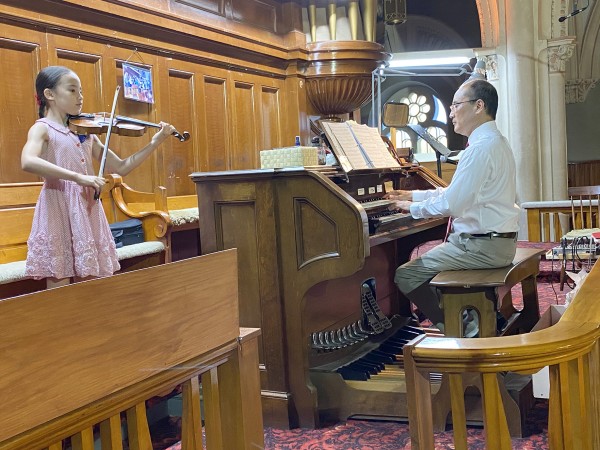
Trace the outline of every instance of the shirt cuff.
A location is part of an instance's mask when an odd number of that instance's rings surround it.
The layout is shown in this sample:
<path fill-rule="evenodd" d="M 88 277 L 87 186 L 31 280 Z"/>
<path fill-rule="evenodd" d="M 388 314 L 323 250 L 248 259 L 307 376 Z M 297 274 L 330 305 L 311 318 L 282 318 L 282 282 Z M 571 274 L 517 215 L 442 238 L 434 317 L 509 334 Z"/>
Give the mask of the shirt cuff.
<path fill-rule="evenodd" d="M 413 202 L 410 206 L 410 212 L 413 218 L 418 219 L 425 217 L 423 216 L 419 207 L 419 203 L 417 202 L 418 203 Z"/>

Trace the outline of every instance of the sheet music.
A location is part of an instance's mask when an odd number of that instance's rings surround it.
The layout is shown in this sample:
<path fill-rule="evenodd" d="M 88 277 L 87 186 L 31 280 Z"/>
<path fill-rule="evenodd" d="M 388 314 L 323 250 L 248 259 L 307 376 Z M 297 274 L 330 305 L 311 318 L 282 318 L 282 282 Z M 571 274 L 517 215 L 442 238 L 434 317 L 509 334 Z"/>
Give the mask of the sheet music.
<path fill-rule="evenodd" d="M 399 163 L 390 154 L 386 145 L 381 138 L 377 129 L 356 123 L 355 121 L 347 121 L 345 122 L 322 122 L 321 125 L 330 143 L 344 170 L 376 168 L 382 168 L 399 167 Z"/>
<path fill-rule="evenodd" d="M 345 156 L 351 167 L 348 169 L 366 169 L 371 167 L 367 163 L 357 142 L 352 132 L 346 123 L 342 122 L 322 122 L 322 126 L 328 138 L 330 143 L 334 148 L 334 152 L 340 161 L 345 171 L 346 169 L 341 160 Z"/>
<path fill-rule="evenodd" d="M 387 146 L 382 139 L 377 128 L 371 127 L 364 124 L 359 124 L 353 121 L 347 122 L 347 124 L 352 129 L 357 140 L 361 146 L 366 156 L 372 163 L 372 167 L 377 168 L 382 168 L 399 167 L 399 163 L 395 160 L 389 152 Z"/>

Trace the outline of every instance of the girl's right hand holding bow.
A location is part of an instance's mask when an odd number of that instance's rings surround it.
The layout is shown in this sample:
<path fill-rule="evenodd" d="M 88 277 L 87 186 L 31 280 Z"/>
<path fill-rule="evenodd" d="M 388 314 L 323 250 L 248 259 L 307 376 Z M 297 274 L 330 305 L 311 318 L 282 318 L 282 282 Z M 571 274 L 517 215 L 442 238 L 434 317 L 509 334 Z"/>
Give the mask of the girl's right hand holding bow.
<path fill-rule="evenodd" d="M 102 188 L 106 183 L 106 179 L 92 175 L 77 174 L 76 178 L 74 181 L 81 186 L 92 187 L 96 192 L 100 192 Z"/>

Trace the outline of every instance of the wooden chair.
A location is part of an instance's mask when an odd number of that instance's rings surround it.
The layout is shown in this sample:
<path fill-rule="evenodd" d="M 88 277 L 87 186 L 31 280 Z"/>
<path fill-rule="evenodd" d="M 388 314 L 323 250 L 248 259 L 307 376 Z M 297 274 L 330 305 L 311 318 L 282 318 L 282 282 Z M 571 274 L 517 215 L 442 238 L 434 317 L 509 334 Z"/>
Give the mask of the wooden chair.
<path fill-rule="evenodd" d="M 583 229 L 596 228 L 600 227 L 600 186 L 582 186 L 578 187 L 572 187 L 567 190 L 570 198 L 572 216 L 571 221 L 574 229 Z"/>
<path fill-rule="evenodd" d="M 570 199 L 571 211 L 571 230 L 560 238 L 567 236 L 567 242 L 562 244 L 564 249 L 570 243 L 577 247 L 579 245 L 577 241 L 579 237 L 589 237 L 592 229 L 600 227 L 600 186 L 581 186 L 577 187 L 572 187 L 568 189 Z M 560 278 L 560 290 L 562 291 L 567 277 L 566 272 L 569 261 L 573 266 L 573 270 L 579 270 L 583 265 L 579 258 L 594 262 L 596 259 L 595 252 L 591 255 L 587 251 L 587 258 L 583 257 L 581 252 L 577 252 L 578 257 L 572 252 L 562 255 Z M 587 240 L 586 247 L 588 243 L 591 250 L 592 244 Z"/>

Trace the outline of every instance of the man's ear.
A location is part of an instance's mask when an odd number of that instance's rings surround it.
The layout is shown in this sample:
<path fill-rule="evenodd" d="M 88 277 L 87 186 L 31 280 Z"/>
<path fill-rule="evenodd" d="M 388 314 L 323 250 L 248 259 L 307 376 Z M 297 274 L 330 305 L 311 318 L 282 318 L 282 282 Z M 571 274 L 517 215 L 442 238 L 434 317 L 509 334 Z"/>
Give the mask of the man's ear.
<path fill-rule="evenodd" d="M 483 100 L 481 99 L 477 99 L 476 104 L 477 108 L 478 108 L 477 112 L 479 113 L 480 111 L 485 113 L 486 109 L 485 108 L 485 104 Z"/>

